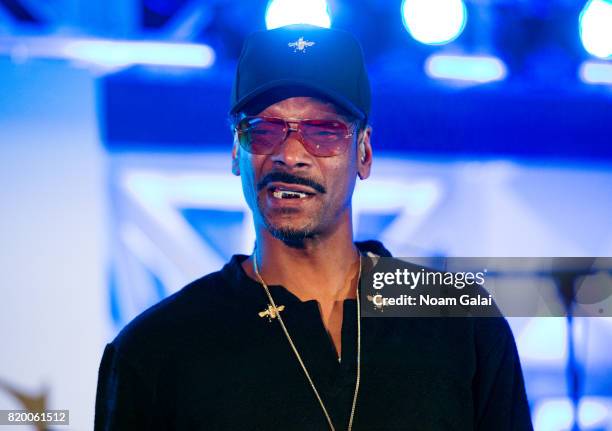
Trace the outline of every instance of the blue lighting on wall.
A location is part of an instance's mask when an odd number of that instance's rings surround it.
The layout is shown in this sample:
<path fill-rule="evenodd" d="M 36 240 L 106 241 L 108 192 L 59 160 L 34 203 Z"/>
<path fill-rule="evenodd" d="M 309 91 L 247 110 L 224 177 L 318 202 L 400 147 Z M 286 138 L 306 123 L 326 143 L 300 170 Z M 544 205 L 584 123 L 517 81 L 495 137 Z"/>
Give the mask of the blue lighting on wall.
<path fill-rule="evenodd" d="M 608 0 L 589 0 L 582 11 L 579 18 L 580 28 L 580 34 L 583 45 L 587 52 L 599 58 L 612 58 L 612 1 Z"/>
<path fill-rule="evenodd" d="M 498 58 L 491 56 L 470 56 L 448 55 L 432 55 L 427 60 L 425 64 L 425 70 L 428 76 L 438 79 L 445 79 L 481 83 L 503 80 L 507 74 L 507 70 L 503 61 Z"/>
<path fill-rule="evenodd" d="M 413 38 L 422 43 L 433 45 L 439 45 L 449 43 L 455 39 L 461 34 L 465 27 L 467 19 L 467 11 L 462 0 L 403 0 L 401 8 L 402 16 L 404 25 Z"/>
<path fill-rule="evenodd" d="M 309 24 L 327 28 L 331 27 L 331 20 L 327 3 L 325 0 L 310 0 L 306 1 L 296 0 L 271 0 L 268 4 L 266 12 L 266 28 L 271 29 L 293 24 Z"/>

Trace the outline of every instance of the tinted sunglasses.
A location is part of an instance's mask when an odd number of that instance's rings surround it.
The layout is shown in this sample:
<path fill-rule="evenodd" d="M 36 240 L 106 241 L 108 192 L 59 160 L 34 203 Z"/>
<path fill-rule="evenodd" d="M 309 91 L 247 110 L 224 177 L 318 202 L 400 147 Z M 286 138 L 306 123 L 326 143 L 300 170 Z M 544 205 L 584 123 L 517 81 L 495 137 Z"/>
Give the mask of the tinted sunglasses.
<path fill-rule="evenodd" d="M 284 142 L 291 130 L 298 134 L 303 145 L 310 154 L 320 157 L 329 157 L 344 153 L 350 144 L 354 132 L 343 122 L 332 120 L 288 119 L 269 117 L 248 116 L 241 119 L 235 128 L 241 147 L 252 154 L 263 155 L 269 155 L 274 153 L 280 144 Z"/>

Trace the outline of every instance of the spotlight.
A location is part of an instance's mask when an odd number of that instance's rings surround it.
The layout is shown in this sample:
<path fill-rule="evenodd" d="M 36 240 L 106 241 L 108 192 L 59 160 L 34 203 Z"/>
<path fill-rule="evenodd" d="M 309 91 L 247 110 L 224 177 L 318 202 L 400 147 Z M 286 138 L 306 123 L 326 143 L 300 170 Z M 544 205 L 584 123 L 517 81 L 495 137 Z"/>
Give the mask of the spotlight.
<path fill-rule="evenodd" d="M 612 1 L 608 0 L 589 0 L 582 11 L 579 18 L 581 40 L 583 45 L 587 52 L 599 58 L 612 58 Z"/>
<path fill-rule="evenodd" d="M 331 27 L 331 21 L 326 0 L 271 0 L 268 4 L 266 12 L 266 25 L 267 29 L 272 29 L 293 24 L 309 24 L 327 28 Z"/>
<path fill-rule="evenodd" d="M 612 64 L 601 62 L 585 61 L 581 66 L 579 70 L 579 75 L 583 82 L 590 84 L 605 84 L 612 85 Z"/>
<path fill-rule="evenodd" d="M 207 45 L 184 43 L 173 43 L 146 41 L 127 41 L 96 39 L 72 39 L 61 43 L 61 56 L 65 58 L 82 61 L 109 68 L 129 66 L 135 64 L 152 65 L 209 68 L 214 62 L 214 51 Z"/>
<path fill-rule="evenodd" d="M 490 56 L 474 56 L 442 55 L 434 54 L 427 59 L 425 65 L 425 71 L 429 77 L 439 79 L 444 79 L 477 83 L 485 83 L 503 80 L 507 75 L 507 70 L 503 61 L 496 57 Z"/>
<path fill-rule="evenodd" d="M 467 10 L 462 0 L 403 0 L 401 8 L 404 25 L 413 38 L 422 43 L 432 45 L 440 45 L 448 43 L 457 38 L 462 32 L 465 27 L 467 16 Z"/>

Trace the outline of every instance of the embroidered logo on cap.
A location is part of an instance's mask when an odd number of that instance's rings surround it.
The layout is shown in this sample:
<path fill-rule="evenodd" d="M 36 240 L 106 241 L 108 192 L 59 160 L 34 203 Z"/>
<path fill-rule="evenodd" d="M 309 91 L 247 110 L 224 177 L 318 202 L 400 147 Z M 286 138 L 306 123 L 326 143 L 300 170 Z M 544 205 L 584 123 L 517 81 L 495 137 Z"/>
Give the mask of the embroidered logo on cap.
<path fill-rule="evenodd" d="M 300 51 L 304 53 L 306 50 L 306 48 L 315 45 L 315 42 L 304 40 L 304 38 L 300 37 L 297 41 L 289 43 L 288 44 L 289 47 L 293 47 L 294 48 L 294 52 Z"/>

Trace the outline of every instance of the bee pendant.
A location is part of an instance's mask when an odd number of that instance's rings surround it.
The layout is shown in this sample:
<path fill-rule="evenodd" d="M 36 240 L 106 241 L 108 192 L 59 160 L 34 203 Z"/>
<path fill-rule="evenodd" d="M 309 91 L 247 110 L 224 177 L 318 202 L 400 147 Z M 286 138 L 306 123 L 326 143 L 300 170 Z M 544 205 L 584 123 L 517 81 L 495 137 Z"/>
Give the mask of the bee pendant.
<path fill-rule="evenodd" d="M 276 309 L 270 304 L 269 304 L 267 309 L 258 313 L 259 316 L 263 318 L 264 317 L 268 317 L 268 321 L 270 322 L 277 317 L 278 313 L 276 313 L 282 311 L 286 308 L 285 307 L 284 305 L 277 306 Z"/>

